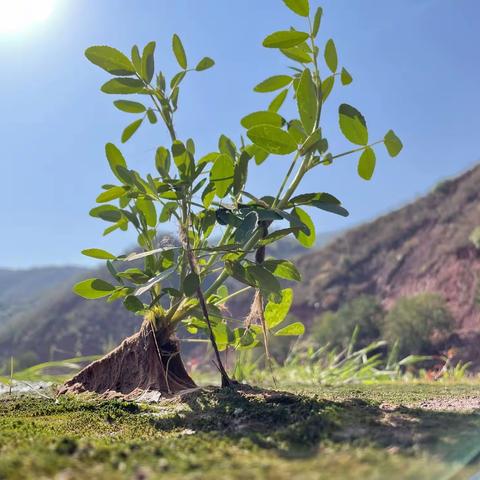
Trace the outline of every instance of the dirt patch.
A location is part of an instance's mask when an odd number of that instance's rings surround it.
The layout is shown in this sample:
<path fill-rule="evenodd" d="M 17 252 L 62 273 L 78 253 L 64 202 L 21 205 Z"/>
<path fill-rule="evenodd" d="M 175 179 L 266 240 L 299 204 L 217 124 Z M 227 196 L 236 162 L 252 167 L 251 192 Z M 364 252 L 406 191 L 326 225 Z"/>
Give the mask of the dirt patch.
<path fill-rule="evenodd" d="M 480 397 L 470 397 L 466 398 L 456 399 L 455 398 L 449 399 L 434 399 L 421 402 L 418 407 L 424 410 L 439 411 L 464 412 L 476 412 L 480 414 Z"/>

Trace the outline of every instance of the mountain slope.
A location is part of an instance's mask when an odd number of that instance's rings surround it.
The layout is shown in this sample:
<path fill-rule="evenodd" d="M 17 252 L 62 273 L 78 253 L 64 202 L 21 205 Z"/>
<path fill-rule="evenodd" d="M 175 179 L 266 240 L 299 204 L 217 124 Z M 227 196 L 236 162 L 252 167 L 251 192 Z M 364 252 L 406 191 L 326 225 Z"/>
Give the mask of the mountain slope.
<path fill-rule="evenodd" d="M 335 310 L 343 303 L 361 294 L 371 294 L 381 299 L 388 309 L 397 298 L 427 291 L 440 293 L 445 299 L 455 318 L 459 331 L 480 331 L 480 285 L 480 252 L 469 238 L 476 227 L 480 226 L 480 165 L 454 179 L 442 182 L 428 195 L 396 211 L 360 227 L 350 231 L 323 249 L 300 257 L 298 264 L 305 280 L 296 290 L 294 313 L 304 319 L 310 319 L 327 310 Z"/>
<path fill-rule="evenodd" d="M 74 271 L 75 275 L 67 276 L 53 288 L 41 292 L 41 301 L 27 305 L 23 308 L 4 312 L 7 320 L 0 327 L 0 370 L 10 356 L 14 356 L 23 367 L 43 361 L 62 359 L 71 357 L 103 353 L 119 343 L 124 338 L 136 332 L 142 320 L 123 308 L 121 302 L 107 303 L 103 300 L 91 301 L 78 297 L 71 292 L 72 287 L 80 278 L 97 277 L 109 280 L 109 274 L 105 267 L 95 271 L 87 270 Z M 286 258 L 302 253 L 306 250 L 293 239 L 284 239 L 275 246 L 275 255 Z M 10 304 L 17 304 L 22 298 L 21 294 L 26 288 L 11 289 L 11 294 L 5 297 Z M 319 243 L 329 241 L 335 234 L 327 234 L 319 238 Z M 5 273 L 5 283 L 10 285 L 16 280 Z M 47 282 L 44 276 L 44 283 L 52 285 L 51 281 Z M 24 271 L 27 278 L 30 271 Z"/>
<path fill-rule="evenodd" d="M 87 271 L 87 269 L 78 267 L 68 266 L 60 267 L 46 267 L 21 270 L 4 269 L 0 269 L 0 327 L 15 315 L 21 312 L 35 307 L 35 305 L 51 292 L 71 281 L 79 275 Z"/>
<path fill-rule="evenodd" d="M 41 302 L 36 303 L 35 308 L 26 309 L 11 318 L 6 326 L 0 329 L 0 363 L 12 355 L 22 367 L 40 362 L 102 353 L 119 343 L 123 338 L 133 333 L 140 324 L 139 318 L 126 311 L 120 303 L 108 304 L 101 301 L 87 301 L 72 293 L 71 288 L 76 281 L 87 276 L 83 273 L 80 277 L 71 278 L 60 288 L 44 296 Z M 105 271 L 89 272 L 88 276 L 105 277 Z"/>

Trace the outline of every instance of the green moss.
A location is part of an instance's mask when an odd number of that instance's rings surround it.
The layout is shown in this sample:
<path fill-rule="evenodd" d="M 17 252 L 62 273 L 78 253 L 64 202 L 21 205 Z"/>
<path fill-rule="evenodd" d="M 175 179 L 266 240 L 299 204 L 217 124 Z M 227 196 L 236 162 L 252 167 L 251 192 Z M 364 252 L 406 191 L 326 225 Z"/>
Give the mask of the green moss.
<path fill-rule="evenodd" d="M 392 385 L 312 389 L 295 393 L 265 392 L 259 389 L 234 392 L 212 388 L 190 394 L 181 401 L 176 400 L 148 406 L 116 401 L 89 401 L 62 397 L 57 401 L 28 397 L 0 398 L 0 479 L 23 479 L 51 477 L 61 473 L 68 479 L 160 478 L 167 473 L 170 478 L 274 478 L 278 479 L 359 478 L 441 478 L 473 459 L 480 434 L 480 416 L 469 412 L 427 410 L 421 406 L 428 402 L 447 402 L 456 399 L 463 405 L 470 399 L 480 397 L 480 388 L 476 385 Z"/>

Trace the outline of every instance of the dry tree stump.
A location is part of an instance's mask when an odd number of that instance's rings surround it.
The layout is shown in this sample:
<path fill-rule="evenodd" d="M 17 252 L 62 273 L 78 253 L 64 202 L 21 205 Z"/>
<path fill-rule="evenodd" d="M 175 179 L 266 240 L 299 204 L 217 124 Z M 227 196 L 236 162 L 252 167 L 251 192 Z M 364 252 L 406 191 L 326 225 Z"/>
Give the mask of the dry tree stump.
<path fill-rule="evenodd" d="M 183 363 L 179 348 L 179 342 L 166 330 L 155 330 L 151 322 L 146 319 L 139 332 L 124 340 L 118 347 L 102 358 L 88 365 L 59 389 L 59 394 L 93 392 L 106 397 L 123 397 L 127 399 L 137 398 L 147 393 L 174 394 L 197 386 L 188 374 Z"/>

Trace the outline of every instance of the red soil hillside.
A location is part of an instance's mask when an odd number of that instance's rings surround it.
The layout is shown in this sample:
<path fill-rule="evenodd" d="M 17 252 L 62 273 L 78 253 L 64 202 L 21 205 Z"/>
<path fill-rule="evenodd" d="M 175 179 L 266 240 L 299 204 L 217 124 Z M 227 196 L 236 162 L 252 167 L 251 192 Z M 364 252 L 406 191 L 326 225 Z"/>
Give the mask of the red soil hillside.
<path fill-rule="evenodd" d="M 361 294 L 372 294 L 382 300 L 388 309 L 397 298 L 423 292 L 437 292 L 445 298 L 456 320 L 459 332 L 480 331 L 480 252 L 469 239 L 474 229 L 480 225 L 480 165 L 457 178 L 443 182 L 431 193 L 401 209 L 348 232 L 323 249 L 300 257 L 298 262 L 304 281 L 296 289 L 294 313 L 307 321 L 327 310 L 335 310 L 343 303 Z"/>

